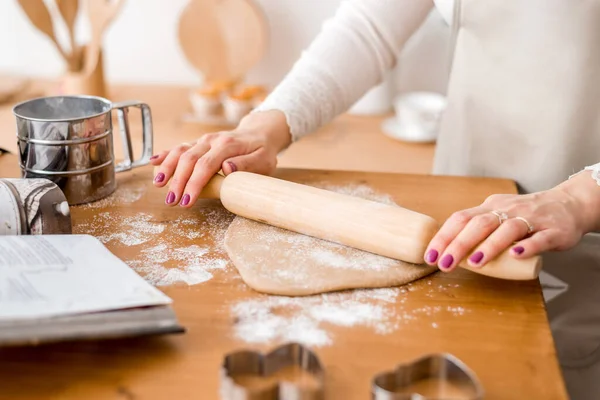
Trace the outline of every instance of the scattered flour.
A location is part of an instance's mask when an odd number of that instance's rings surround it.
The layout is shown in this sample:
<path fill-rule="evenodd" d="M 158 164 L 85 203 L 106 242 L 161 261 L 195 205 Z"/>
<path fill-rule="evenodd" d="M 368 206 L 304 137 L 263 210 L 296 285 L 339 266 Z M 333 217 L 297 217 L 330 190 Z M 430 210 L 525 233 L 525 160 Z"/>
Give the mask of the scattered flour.
<path fill-rule="evenodd" d="M 303 297 L 268 296 L 264 295 L 236 303 L 231 306 L 231 312 L 235 319 L 234 334 L 237 339 L 250 343 L 266 343 L 274 341 L 297 341 L 309 346 L 321 347 L 333 344 L 335 338 L 327 328 L 331 326 L 344 327 L 364 326 L 371 329 L 378 334 L 384 335 L 389 334 L 414 321 L 425 318 L 430 319 L 440 314 L 445 313 L 458 317 L 466 314 L 467 310 L 458 306 L 424 306 L 413 308 L 404 305 L 410 293 L 419 290 L 423 290 L 424 282 L 432 282 L 428 279 L 399 288 L 363 289 Z M 428 324 L 435 329 L 439 328 L 439 323 L 433 321 Z M 440 288 L 429 287 L 428 291 L 432 292 Z"/>
<path fill-rule="evenodd" d="M 115 241 L 117 241 L 126 246 L 136 246 L 147 242 L 157 235 L 162 233 L 165 229 L 165 225 L 152 222 L 152 215 L 141 213 L 131 217 L 126 217 L 120 220 L 120 226 L 125 229 L 98 236 L 99 240 L 106 244 Z M 95 215 L 93 225 L 101 226 L 113 219 L 110 213 L 105 212 Z"/>
<path fill-rule="evenodd" d="M 165 222 L 157 221 L 151 214 L 139 213 L 132 216 L 116 216 L 108 212 L 96 214 L 91 221 L 74 227 L 75 233 L 86 233 L 96 236 L 104 243 L 118 246 L 139 247 L 137 255 L 133 258 L 126 260 L 127 264 L 143 276 L 149 282 L 156 286 L 167 286 L 181 283 L 189 285 L 197 285 L 213 278 L 215 271 L 227 271 L 229 260 L 222 244 L 226 230 L 234 216 L 218 204 L 211 203 L 201 209 L 186 211 L 176 219 Z M 207 238 L 201 242 L 213 245 L 198 245 L 198 238 Z"/>
<path fill-rule="evenodd" d="M 139 272 L 144 274 L 144 278 L 150 283 L 156 286 L 169 286 L 178 283 L 184 283 L 188 285 L 196 285 L 212 279 L 213 275 L 209 272 L 199 267 L 192 266 L 184 267 L 184 270 L 177 268 L 168 268 L 161 265 L 153 265 L 148 267 L 139 266 L 135 269 Z M 133 263 L 129 265 L 133 267 Z"/>
<path fill-rule="evenodd" d="M 254 297 L 232 304 L 230 310 L 235 319 L 234 333 L 237 338 L 249 343 L 265 343 L 278 340 L 295 341 L 316 347 L 331 345 L 335 338 L 330 328 L 363 326 L 383 335 L 391 333 L 416 320 L 428 318 L 428 325 L 437 330 L 440 324 L 432 319 L 441 313 L 447 313 L 459 317 L 470 311 L 458 306 L 423 306 L 413 309 L 405 303 L 412 292 L 425 288 L 424 297 L 433 297 L 440 292 L 450 291 L 459 285 L 434 285 L 430 279 L 396 288 L 355 290 L 303 297 L 268 296 L 249 291 Z M 220 279 L 233 279 L 242 289 L 247 288 L 231 265 L 222 244 L 227 229 L 234 216 L 217 203 L 192 212 L 183 211 L 179 218 L 160 221 L 151 215 L 142 212 L 129 216 L 119 216 L 104 212 L 95 215 L 91 221 L 74 227 L 75 233 L 87 233 L 96 236 L 105 243 L 115 246 L 139 247 L 137 255 L 126 262 L 155 286 L 167 286 L 176 284 L 197 285 L 210 280 L 221 271 Z M 316 259 L 325 259 L 338 268 L 363 268 L 380 264 L 382 257 L 366 254 L 364 258 L 345 256 L 337 251 L 342 247 L 334 243 L 325 247 L 316 246 L 300 256 Z M 111 197 L 82 207 L 93 208 L 134 203 L 143 196 L 145 189 L 141 187 L 120 187 Z M 378 193 L 365 185 L 332 186 L 314 184 L 318 187 L 389 204 L 396 204 L 391 196 Z M 295 235 L 293 240 L 299 244 L 311 238 Z M 281 274 L 290 273 L 289 269 L 281 268 Z"/>
<path fill-rule="evenodd" d="M 134 203 L 141 199 L 146 192 L 146 187 L 144 183 L 138 182 L 120 182 L 116 190 L 109 196 L 103 199 L 101 199 L 95 202 L 85 204 L 79 207 L 86 209 L 94 209 Z"/>
<path fill-rule="evenodd" d="M 210 256 L 210 249 L 206 247 L 202 247 L 195 245 L 183 248 L 171 248 L 163 243 L 148 249 L 143 250 L 138 258 L 134 260 L 128 261 L 128 265 L 144 275 L 145 279 L 156 286 L 167 286 L 180 282 L 189 285 L 195 285 L 212 279 L 213 275 L 210 271 L 217 270 L 224 270 L 229 262 L 225 258 Z M 163 265 L 173 263 L 176 267 L 167 268 Z"/>
<path fill-rule="evenodd" d="M 222 245 L 227 228 L 235 216 L 224 209 L 217 203 L 178 217 L 173 221 L 157 223 L 152 215 L 144 213 L 138 213 L 132 216 L 116 216 L 109 212 L 102 212 L 94 216 L 92 221 L 74 227 L 75 233 L 87 233 L 98 237 L 103 243 L 129 247 L 139 246 L 143 247 L 135 258 L 127 261 L 129 265 L 145 277 L 148 281 L 157 286 L 167 286 L 182 282 L 189 285 L 194 285 L 211 280 L 214 270 L 226 270 L 229 264 L 229 259 Z M 364 268 L 368 266 L 379 265 L 386 258 L 362 252 L 360 257 L 345 255 L 337 252 L 344 247 L 327 241 L 324 245 L 315 247 L 309 252 L 298 255 L 305 258 L 327 260 L 334 266 L 341 268 Z M 144 183 L 126 182 L 121 184 L 110 197 L 78 207 L 86 209 L 97 209 L 132 204 L 138 201 L 147 191 Z M 389 204 L 395 204 L 391 196 L 378 193 L 366 185 L 350 185 L 338 186 L 318 183 L 313 185 L 325 189 Z M 291 235 L 290 239 L 300 245 L 305 241 L 313 241 L 315 239 L 298 235 Z M 196 240 L 203 238 L 215 244 L 210 248 L 193 245 Z M 281 268 L 280 274 L 292 273 L 289 269 Z"/>

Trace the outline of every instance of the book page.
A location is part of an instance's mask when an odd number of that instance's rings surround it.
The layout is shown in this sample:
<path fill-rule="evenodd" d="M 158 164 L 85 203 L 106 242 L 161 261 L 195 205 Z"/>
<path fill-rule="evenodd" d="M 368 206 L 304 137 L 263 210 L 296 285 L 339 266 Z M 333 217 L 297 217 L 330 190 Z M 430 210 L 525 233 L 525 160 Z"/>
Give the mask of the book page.
<path fill-rule="evenodd" d="M 170 304 L 172 300 L 146 281 L 111 252 L 95 237 L 88 235 L 25 235 L 21 236 L 0 236 L 0 321 L 50 317 L 111 310 L 134 307 Z"/>

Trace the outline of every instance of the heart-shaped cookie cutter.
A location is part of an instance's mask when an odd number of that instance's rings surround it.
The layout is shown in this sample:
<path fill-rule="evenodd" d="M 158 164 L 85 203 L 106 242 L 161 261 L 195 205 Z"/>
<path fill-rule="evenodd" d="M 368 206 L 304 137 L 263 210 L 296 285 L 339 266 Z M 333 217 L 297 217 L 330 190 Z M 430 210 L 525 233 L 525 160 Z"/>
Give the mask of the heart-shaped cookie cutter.
<path fill-rule="evenodd" d="M 484 395 L 483 389 L 476 375 L 459 359 L 451 354 L 445 353 L 427 355 L 409 363 L 397 366 L 395 370 L 386 372 L 376 375 L 372 382 L 372 399 L 377 400 L 449 400 L 453 399 L 470 400 L 482 400 Z M 419 389 L 412 389 L 420 382 L 426 382 L 434 379 L 437 383 L 429 384 L 440 391 L 450 389 L 460 392 L 458 397 L 442 397 L 436 396 L 432 397 L 416 392 Z"/>
<path fill-rule="evenodd" d="M 267 354 L 250 350 L 242 350 L 230 353 L 225 356 L 221 370 L 221 387 L 220 394 L 222 399 L 231 400 L 261 400 L 265 399 L 272 400 L 322 400 L 324 396 L 324 370 L 320 361 L 316 354 L 306 347 L 298 343 L 287 343 L 277 347 Z M 281 380 L 273 387 L 266 389 L 255 389 L 238 384 L 234 379 L 234 375 L 251 375 L 261 377 L 267 377 L 285 368 L 296 366 L 315 377 L 317 384 L 317 388 L 304 388 L 291 382 Z"/>

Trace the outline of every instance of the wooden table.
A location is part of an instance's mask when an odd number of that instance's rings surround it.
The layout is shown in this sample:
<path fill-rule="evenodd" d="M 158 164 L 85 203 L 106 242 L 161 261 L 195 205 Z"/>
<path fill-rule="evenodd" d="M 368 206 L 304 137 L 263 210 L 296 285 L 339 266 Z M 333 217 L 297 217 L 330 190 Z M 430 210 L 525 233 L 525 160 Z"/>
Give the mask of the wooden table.
<path fill-rule="evenodd" d="M 487 393 L 486 399 L 567 399 L 546 315 L 539 282 L 505 282 L 460 270 L 451 274 L 437 273 L 417 282 L 393 304 L 386 306 L 387 312 L 400 318 L 400 328 L 385 336 L 364 327 L 323 326 L 334 339 L 333 344 L 316 349 L 327 370 L 327 399 L 369 399 L 369 384 L 373 375 L 429 352 L 445 351 L 453 353 L 469 365 L 479 377 Z M 277 342 L 257 345 L 246 343 L 232 336 L 236 322 L 229 307 L 240 300 L 265 297 L 250 290 L 240 279 L 234 268 L 230 265 L 223 273 L 215 273 L 213 279 L 193 286 L 178 285 L 160 288 L 174 300 L 174 308 L 181 322 L 188 330 L 184 335 L 153 338 L 53 345 L 40 348 L 0 349 L 0 399 L 217 399 L 219 365 L 225 352 L 240 348 L 271 349 Z M 492 193 L 515 193 L 514 183 L 505 180 L 425 176 L 431 167 L 434 146 L 405 144 L 388 139 L 379 130 L 380 118 L 342 116 L 318 132 L 295 144 L 280 159 L 278 172 L 278 177 L 309 184 L 365 184 L 382 193 L 390 194 L 399 204 L 442 220 L 454 211 L 475 205 Z M 227 215 L 217 202 L 203 202 L 191 210 L 164 207 L 164 192 L 151 186 L 151 170 L 146 168 L 119 175 L 119 187 L 133 190 L 142 196 L 134 202 L 127 196 L 117 195 L 118 201 L 102 201 L 90 207 L 75 207 L 72 211 L 75 232 L 106 236 L 124 230 L 123 221 L 143 213 L 149 222 L 167 226 L 164 232 L 137 246 L 125 246 L 117 241 L 107 241 L 107 247 L 125 261 L 136 260 L 147 248 L 163 241 L 173 247 L 207 245 L 219 251 L 211 234 L 201 238 L 175 238 L 169 233 L 176 221 L 186 218 L 206 228 L 207 215 L 216 210 Z M 118 86 L 111 90 L 111 100 L 140 99 L 150 104 L 153 111 L 156 150 L 168 148 L 216 129 L 183 123 L 180 118 L 188 106 L 186 87 Z M 0 146 L 14 150 L 14 120 L 9 106 L 0 107 Z M 0 177 L 19 175 L 15 155 L 0 155 Z M 36 95 L 43 84 L 36 84 L 29 95 Z M 111 216 L 101 224 L 97 223 L 99 216 Z M 463 310 L 462 316 L 449 310 Z"/>
<path fill-rule="evenodd" d="M 486 399 L 567 399 L 560 372 L 538 282 L 510 282 L 484 277 L 461 269 L 450 274 L 438 272 L 417 282 L 393 304 L 385 306 L 390 314 L 416 316 L 418 311 L 440 308 L 440 312 L 423 312 L 388 335 L 381 335 L 369 328 L 329 326 L 324 329 L 335 338 L 333 344 L 315 349 L 327 371 L 327 399 L 369 399 L 370 380 L 375 374 L 430 352 L 450 352 L 464 361 L 479 377 L 486 391 Z M 8 349 L 0 350 L 0 398 L 23 399 L 218 399 L 219 367 L 224 353 L 240 348 L 271 349 L 279 342 L 251 345 L 233 337 L 236 321 L 230 311 L 230 306 L 240 300 L 265 297 L 248 288 L 238 277 L 234 267 L 230 267 L 210 280 L 193 286 L 179 285 L 160 288 L 174 300 L 174 308 L 181 322 L 188 330 L 185 335 L 86 343 L 60 344 L 38 348 Z M 281 178 L 311 184 L 365 184 L 378 192 L 390 194 L 397 203 L 442 220 L 455 210 L 473 206 L 492 193 L 514 193 L 514 184 L 504 180 L 309 170 L 280 169 L 276 175 Z M 182 218 L 191 219 L 203 229 L 208 213 L 221 209 L 217 201 L 204 201 L 188 211 L 164 206 L 164 191 L 153 187 L 149 167 L 119 176 L 119 187 L 143 189 L 143 195 L 135 202 L 108 202 L 91 207 L 73 207 L 72 214 L 76 232 L 100 235 L 124 230 L 119 224 L 141 213 L 148 215 L 147 220 L 169 226 Z M 207 245 L 218 251 L 211 235 L 194 239 L 173 239 L 168 229 L 148 242 L 135 246 L 124 246 L 117 241 L 107 242 L 107 247 L 123 260 L 134 260 L 147 248 L 161 242 L 174 246 Z M 16 172 L 13 156 L 0 156 L 0 170 Z M 102 213 L 110 213 L 111 221 L 101 229 L 97 217 Z M 462 316 L 447 310 L 463 310 Z"/>

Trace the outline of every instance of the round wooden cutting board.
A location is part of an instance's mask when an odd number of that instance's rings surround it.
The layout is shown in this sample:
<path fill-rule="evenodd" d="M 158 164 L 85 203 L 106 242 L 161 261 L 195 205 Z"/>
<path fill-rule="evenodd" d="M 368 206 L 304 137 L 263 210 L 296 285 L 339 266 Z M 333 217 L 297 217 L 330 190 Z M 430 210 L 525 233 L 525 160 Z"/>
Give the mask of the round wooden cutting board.
<path fill-rule="evenodd" d="M 180 45 L 186 58 L 203 76 L 205 81 L 240 81 L 250 69 L 255 66 L 265 53 L 268 40 L 268 32 L 266 19 L 257 5 L 250 0 L 190 0 L 189 4 L 183 9 L 179 23 L 179 37 Z"/>

